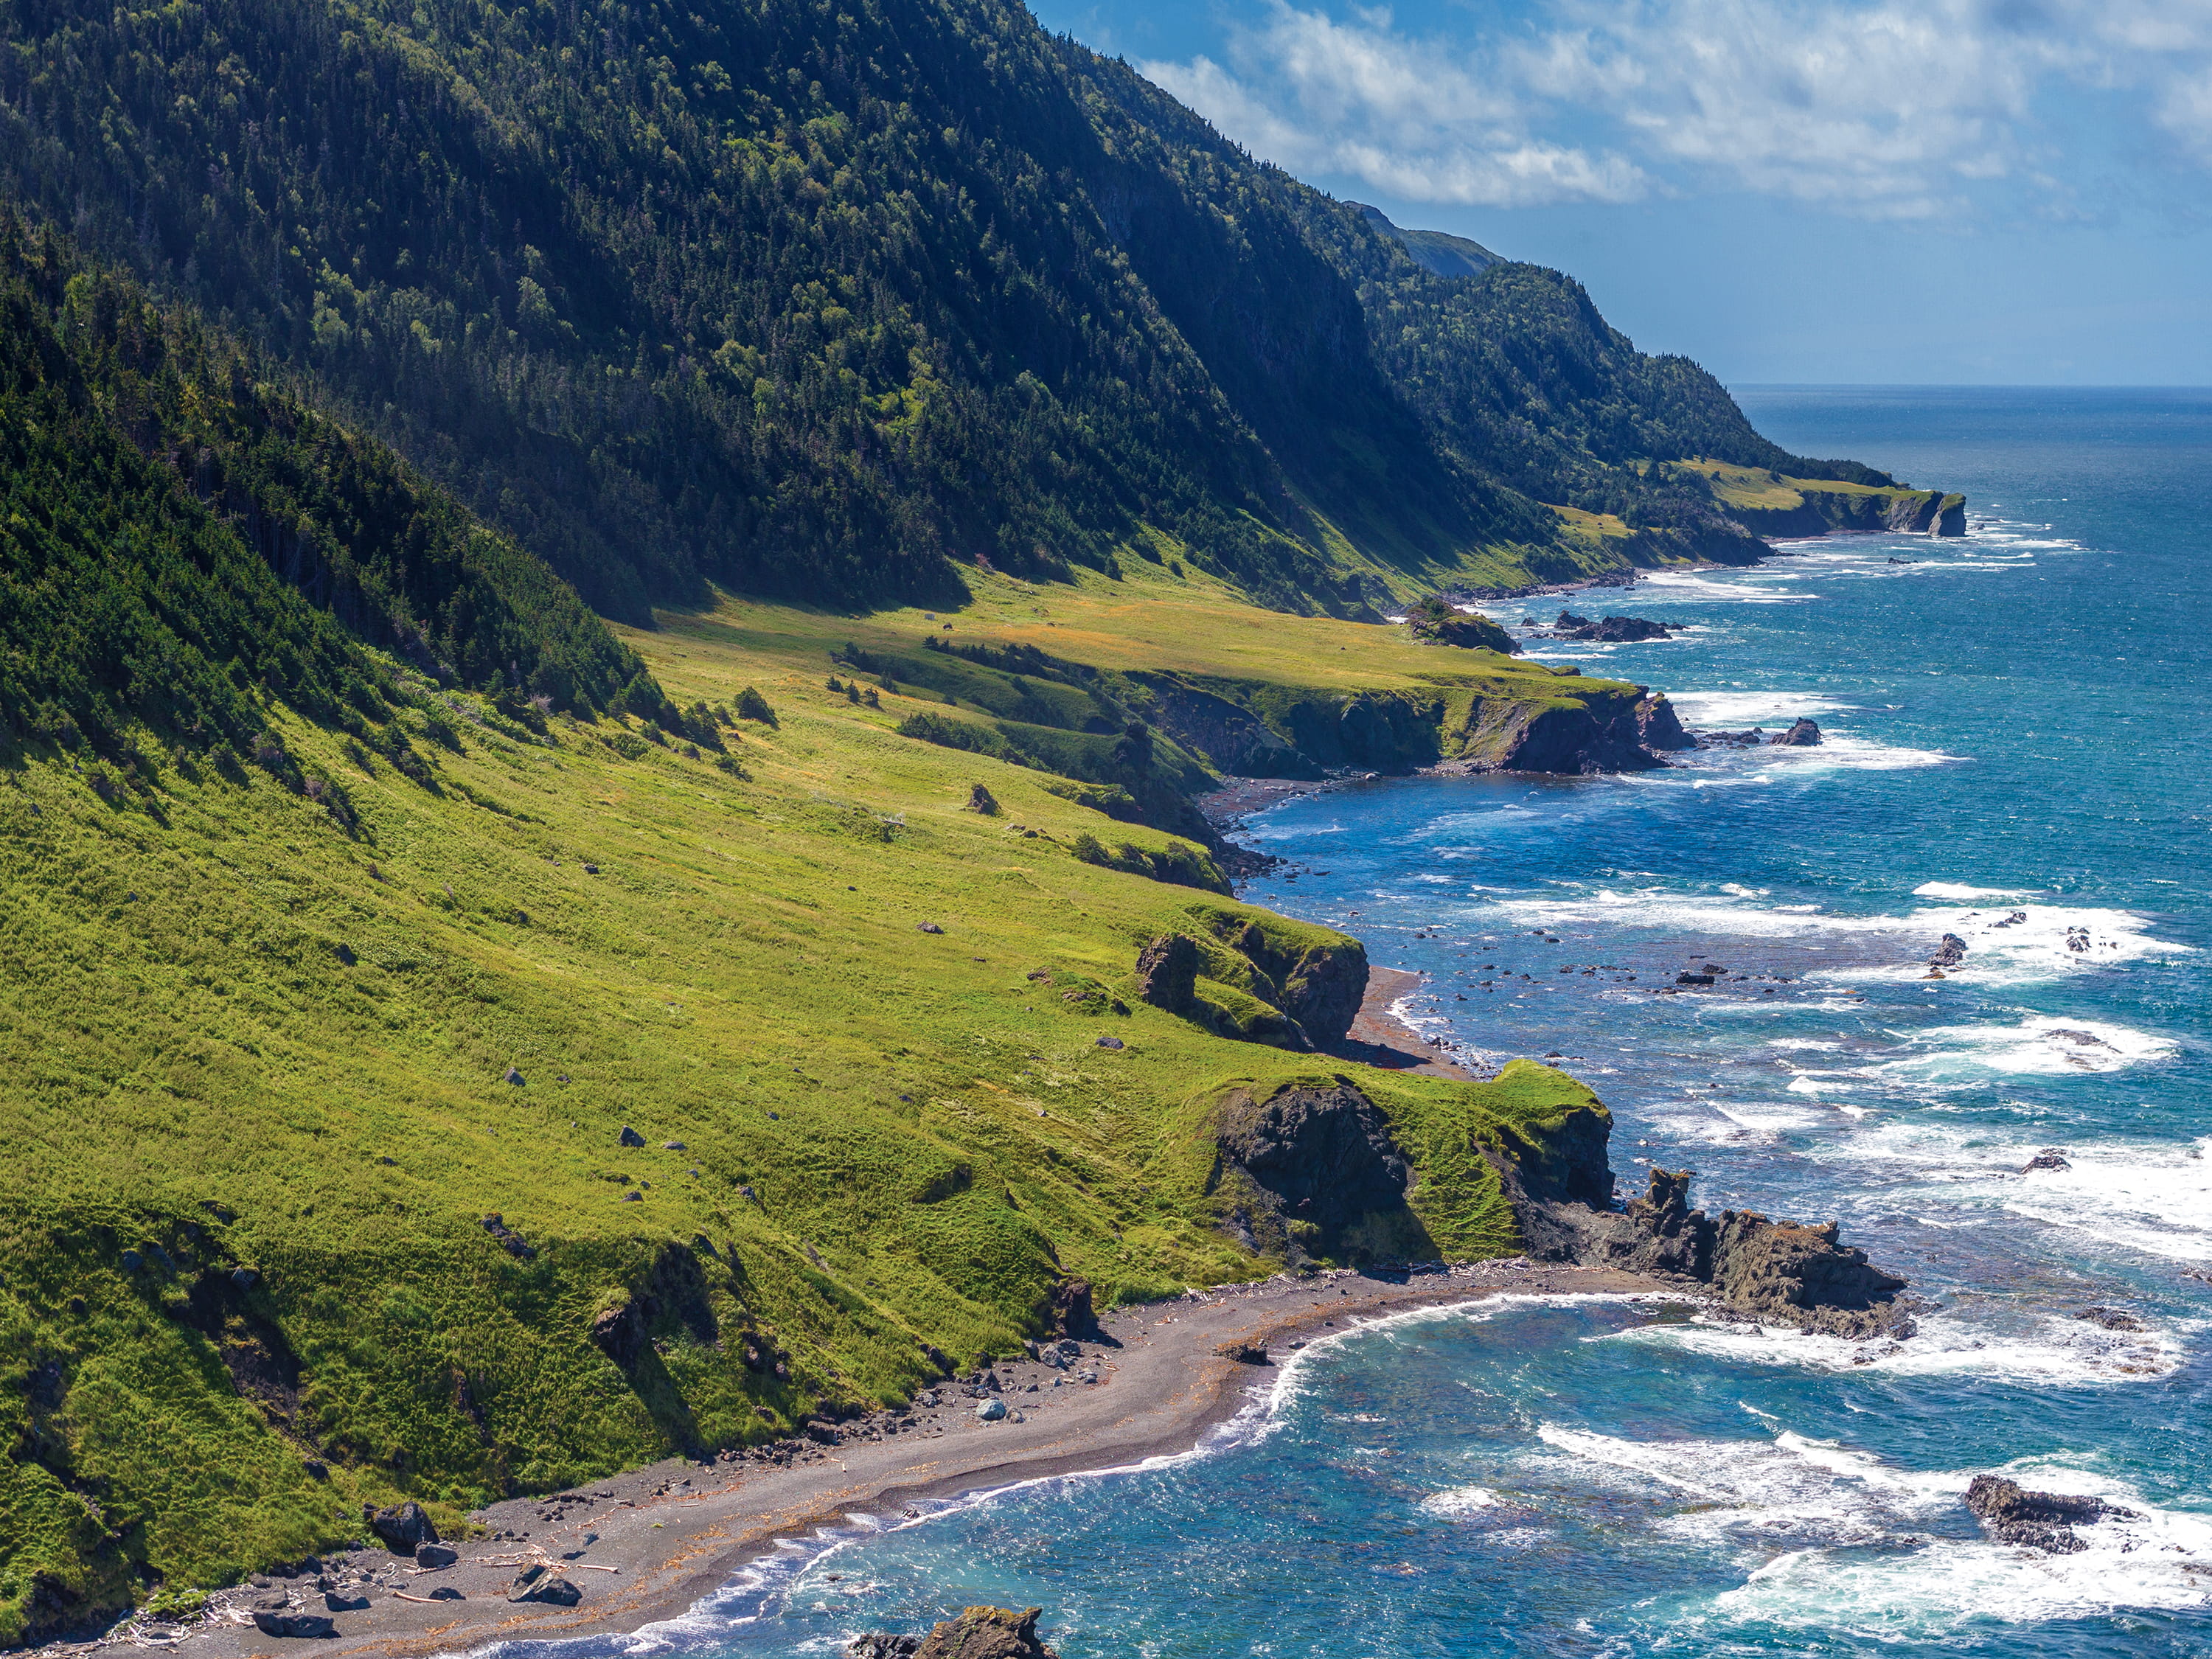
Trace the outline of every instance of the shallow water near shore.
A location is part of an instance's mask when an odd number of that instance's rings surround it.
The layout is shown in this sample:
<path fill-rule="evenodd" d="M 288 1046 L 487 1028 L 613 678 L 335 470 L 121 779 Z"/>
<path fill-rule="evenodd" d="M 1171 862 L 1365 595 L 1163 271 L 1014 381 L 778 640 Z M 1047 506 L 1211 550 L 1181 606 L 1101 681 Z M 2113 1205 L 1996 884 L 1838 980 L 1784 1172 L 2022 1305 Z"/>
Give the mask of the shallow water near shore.
<path fill-rule="evenodd" d="M 1970 495 L 1971 536 L 1826 538 L 1755 570 L 1670 576 L 1575 597 L 1573 609 L 1686 625 L 1673 640 L 1612 647 L 1531 640 L 1529 654 L 1668 690 L 1692 726 L 1777 730 L 1808 714 L 1827 735 L 1818 749 L 1698 751 L 1663 771 L 1612 779 L 1391 780 L 1291 800 L 1252 821 L 1247 839 L 1289 861 L 1246 896 L 1358 933 L 1376 961 L 1428 976 L 1404 1012 L 1475 1066 L 1552 1053 L 1613 1109 L 1613 1168 L 1632 1189 L 1647 1163 L 1698 1170 L 1693 1202 L 1826 1220 L 1939 1304 L 1911 1343 L 1874 1346 L 1719 1327 L 1664 1301 L 1508 1300 L 1398 1316 L 1314 1345 L 1200 1454 L 1139 1470 L 1048 1480 L 870 1523 L 751 1570 L 687 1619 L 611 1648 L 756 1655 L 837 1652 L 860 1630 L 915 1631 L 970 1602 L 1043 1606 L 1045 1634 L 1067 1659 L 1106 1655 L 2212 1655 L 2212 883 L 2207 854 L 2212 396 L 2178 393 L 1765 390 L 1742 398 L 1760 429 L 1799 453 L 1850 455 Z M 1984 1470 L 2123 1503 L 2136 1517 L 2083 1528 L 2084 1553 L 2050 1558 L 1985 1544 L 1960 1498 Z M 1966 942 L 1960 966 L 1931 981 L 1926 958 L 1946 931 Z M 1501 622 L 1556 615 L 1558 599 L 1498 605 Z M 2135 1330 L 2077 1317 L 2089 1307 L 2124 1310 Z M 1672 988 L 1691 967 L 1717 971 L 1711 988 Z M 2021 1171 L 2045 1147 L 2065 1167 Z"/>

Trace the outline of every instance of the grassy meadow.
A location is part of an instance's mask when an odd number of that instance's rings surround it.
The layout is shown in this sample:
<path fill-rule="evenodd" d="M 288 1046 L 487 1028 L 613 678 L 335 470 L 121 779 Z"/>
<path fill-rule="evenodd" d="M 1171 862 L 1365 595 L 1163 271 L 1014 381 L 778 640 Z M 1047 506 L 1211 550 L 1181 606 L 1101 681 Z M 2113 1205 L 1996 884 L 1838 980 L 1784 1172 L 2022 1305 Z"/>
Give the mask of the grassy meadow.
<path fill-rule="evenodd" d="M 1175 836 L 1078 805 L 1044 772 L 896 734 L 917 709 L 969 717 L 935 690 L 828 690 L 832 649 L 914 650 L 927 635 L 1032 645 L 1062 659 L 1266 686 L 1294 703 L 1403 690 L 1553 701 L 1624 689 L 1409 641 L 1402 630 L 1255 611 L 1203 578 L 1132 559 L 1127 580 L 1048 587 L 987 575 L 959 613 L 836 616 L 732 600 L 623 634 L 677 703 L 720 708 L 722 756 L 623 719 L 520 725 L 480 698 L 449 692 L 398 716 L 434 769 L 425 785 L 335 732 L 270 711 L 302 768 L 342 781 L 351 821 L 253 769 L 234 775 L 157 745 L 122 783 L 52 751 L 19 753 L 0 775 L 0 1112 L 18 1167 L 0 1230 L 0 1370 L 19 1449 L 0 1469 L 0 1640 L 61 1627 L 150 1596 L 171 1598 L 358 1535 L 360 1504 L 414 1496 L 447 1520 L 495 1495 L 555 1488 L 658 1456 L 776 1437 L 817 1406 L 884 1401 L 1041 1329 L 1060 1279 L 1087 1278 L 1102 1304 L 1274 1272 L 1219 1227 L 1209 1116 L 1218 1097 L 1346 1069 L 1332 1060 L 1222 1037 L 1138 1001 L 1129 979 L 1141 943 L 1235 902 L 1073 857 L 1082 835 L 1165 850 Z M 1436 1253 L 1469 1258 L 1516 1248 L 1485 1146 L 1510 1148 L 1589 1095 L 1564 1075 L 1521 1062 L 1486 1085 L 1363 1072 L 1359 1079 L 1421 1171 L 1413 1211 Z M 776 723 L 734 716 L 745 687 L 764 696 Z"/>

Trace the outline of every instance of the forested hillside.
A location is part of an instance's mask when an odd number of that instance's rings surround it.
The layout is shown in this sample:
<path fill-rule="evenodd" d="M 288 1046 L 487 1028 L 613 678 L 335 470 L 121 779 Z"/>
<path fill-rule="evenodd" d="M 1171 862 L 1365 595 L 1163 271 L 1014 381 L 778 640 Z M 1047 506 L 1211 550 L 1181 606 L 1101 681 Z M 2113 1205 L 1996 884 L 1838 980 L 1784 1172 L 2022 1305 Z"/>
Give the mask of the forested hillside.
<path fill-rule="evenodd" d="M 490 693 L 520 711 L 660 710 L 660 691 L 564 583 L 377 445 L 331 423 L 282 387 L 255 380 L 246 355 L 187 316 L 155 304 L 134 284 L 73 260 L 51 233 L 30 229 L 0 208 L 0 750 L 19 740 L 119 757 L 135 782 L 138 732 L 236 764 L 249 757 L 301 784 L 268 728 L 276 704 L 368 741 L 419 769 L 392 717 L 397 706 L 444 686 Z"/>
<path fill-rule="evenodd" d="M 1040 577 L 1165 550 L 1283 607 L 1347 610 L 1406 581 L 1566 573 L 1589 559 L 1538 501 L 1613 512 L 1660 532 L 1645 548 L 1746 556 L 1757 547 L 1683 479 L 1648 480 L 1635 463 L 1701 454 L 1753 466 L 1784 461 L 1694 365 L 1638 355 L 1559 274 L 1508 264 L 1463 280 L 1433 276 L 1360 214 L 1254 161 L 1124 66 L 1045 34 L 1006 0 L 512 4 L 481 0 L 192 0 L 161 6 L 42 0 L 0 10 L 0 187 L 164 292 L 189 300 L 301 376 L 302 394 L 358 421 L 565 576 L 602 612 L 643 623 L 652 602 L 696 599 L 704 580 L 844 604 L 951 598 L 975 561 Z"/>

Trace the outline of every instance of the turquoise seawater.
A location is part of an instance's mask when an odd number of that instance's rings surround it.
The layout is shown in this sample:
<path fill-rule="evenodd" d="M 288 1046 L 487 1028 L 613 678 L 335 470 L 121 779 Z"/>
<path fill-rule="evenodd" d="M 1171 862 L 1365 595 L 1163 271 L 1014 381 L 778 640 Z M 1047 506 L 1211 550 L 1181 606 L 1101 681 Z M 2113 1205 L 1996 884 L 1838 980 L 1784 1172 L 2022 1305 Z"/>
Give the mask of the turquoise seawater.
<path fill-rule="evenodd" d="M 1693 726 L 1775 729 L 1809 714 L 1828 735 L 1819 749 L 1696 752 L 1663 772 L 1603 779 L 1389 780 L 1296 800 L 1253 821 L 1249 839 L 1289 862 L 1248 896 L 1358 932 L 1376 960 L 1430 976 L 1407 1012 L 1479 1064 L 1555 1051 L 1616 1113 L 1613 1168 L 1632 1188 L 1645 1160 L 1698 1170 L 1697 1201 L 1840 1223 L 1938 1306 L 1899 1347 L 1735 1330 L 1660 1307 L 1609 1301 L 1495 1303 L 1385 1321 L 1308 1348 L 1234 1429 L 1194 1455 L 1137 1470 L 1041 1482 L 816 1540 L 633 1645 L 741 1656 L 836 1652 L 859 1630 L 915 1630 L 969 1602 L 1035 1605 L 1066 1656 L 2212 1655 L 2212 899 L 2206 737 L 2212 732 L 2212 394 L 1756 389 L 1742 399 L 1760 428 L 1798 453 L 1845 454 L 1970 495 L 1973 530 L 1962 542 L 1862 535 L 1796 544 L 1757 570 L 1659 578 L 1573 602 L 1685 625 L 1671 640 L 1614 647 L 1533 641 L 1530 654 L 1668 690 Z M 2116 1498 L 2138 1517 L 2085 1529 L 2082 1553 L 2047 1558 L 1984 1543 L 1960 1498 L 1979 1471 Z M 1968 944 L 1960 968 L 1932 981 L 1924 959 L 1945 931 Z M 1726 968 L 1713 990 L 1654 994 L 1693 963 Z M 2125 1310 L 2142 1328 L 2118 1331 L 2075 1316 L 2088 1306 Z M 1558 600 L 1498 606 L 1502 621 L 1556 613 Z M 2066 1167 L 2021 1171 L 2045 1147 Z"/>

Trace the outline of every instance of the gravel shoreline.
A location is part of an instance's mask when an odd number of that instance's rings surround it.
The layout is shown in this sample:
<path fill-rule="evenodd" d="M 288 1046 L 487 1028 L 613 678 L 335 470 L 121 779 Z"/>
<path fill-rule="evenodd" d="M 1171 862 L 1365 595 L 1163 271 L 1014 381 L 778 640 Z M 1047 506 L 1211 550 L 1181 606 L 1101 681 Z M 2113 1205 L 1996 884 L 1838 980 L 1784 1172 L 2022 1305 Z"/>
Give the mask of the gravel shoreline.
<path fill-rule="evenodd" d="M 1188 1451 L 1273 1382 L 1275 1368 L 1230 1358 L 1224 1352 L 1248 1345 L 1284 1353 L 1289 1342 L 1340 1332 L 1364 1318 L 1501 1294 L 1684 1292 L 1680 1286 L 1620 1272 L 1536 1265 L 1518 1259 L 1376 1278 L 1347 1270 L 1267 1280 L 1114 1311 L 1066 1370 L 1030 1359 L 994 1366 L 1006 1419 L 983 1422 L 959 1383 L 939 1385 L 937 1405 L 843 1425 L 841 1443 L 812 1446 L 786 1464 L 751 1460 L 696 1463 L 673 1459 L 544 1498 L 507 1500 L 475 1516 L 491 1536 L 459 1542 L 456 1565 L 428 1571 L 376 1548 L 325 1560 L 323 1575 L 269 1579 L 213 1596 L 210 1615 L 190 1626 L 158 1630 L 143 1618 L 93 1643 L 49 1645 L 47 1656 L 176 1645 L 205 1659 L 302 1652 L 421 1656 L 480 1649 L 498 1642 L 620 1636 L 686 1613 L 783 1540 L 804 1537 L 843 1516 L 1053 1475 L 1111 1468 Z M 310 1642 L 268 1638 L 252 1626 L 248 1608 L 283 1595 L 299 1613 L 325 1613 L 325 1581 L 345 1595 L 368 1597 L 366 1609 L 328 1613 L 337 1635 Z M 580 1588 L 581 1601 L 568 1607 L 506 1600 L 517 1561 L 540 1556 Z M 428 1600 L 441 1586 L 460 1592 L 460 1600 Z"/>

